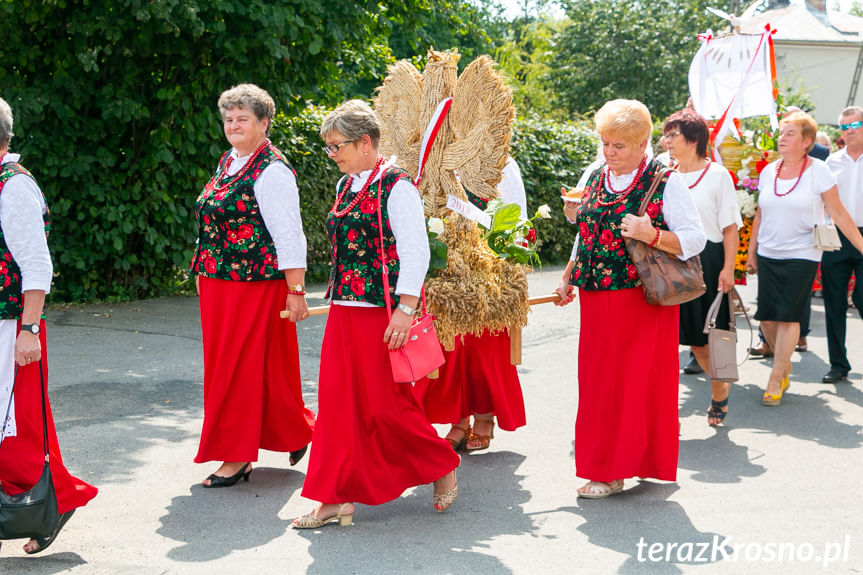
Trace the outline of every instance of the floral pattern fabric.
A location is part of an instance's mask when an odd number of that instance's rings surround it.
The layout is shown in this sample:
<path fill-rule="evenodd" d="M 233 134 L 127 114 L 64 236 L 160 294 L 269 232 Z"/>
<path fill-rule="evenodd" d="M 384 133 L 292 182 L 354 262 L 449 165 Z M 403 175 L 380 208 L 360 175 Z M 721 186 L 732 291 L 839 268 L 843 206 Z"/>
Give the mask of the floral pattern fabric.
<path fill-rule="evenodd" d="M 20 319 L 23 311 L 22 290 L 22 281 L 19 267 L 8 248 L 1 228 L 0 231 L 0 319 Z M 0 166 L 0 195 L 5 186 L 6 182 L 14 176 L 20 174 L 26 175 L 34 179 L 31 173 L 22 166 L 14 162 L 9 162 Z M 43 215 L 44 228 L 47 237 L 50 230 L 50 214 L 47 208 Z"/>
<path fill-rule="evenodd" d="M 574 268 L 569 283 L 587 290 L 617 290 L 641 286 L 641 282 L 624 243 L 621 231 L 622 218 L 628 213 L 637 214 L 644 197 L 658 171 L 665 167 L 655 160 L 647 166 L 635 188 L 621 203 L 608 206 L 600 205 L 600 200 L 606 203 L 614 200 L 616 196 L 600 188 L 600 176 L 604 167 L 595 171 L 589 178 L 576 221 L 579 231 L 579 241 Z M 666 180 L 658 185 L 646 210 L 654 226 L 667 231 L 662 211 L 663 196 Z"/>
<path fill-rule="evenodd" d="M 254 183 L 266 167 L 275 162 L 281 161 L 297 176 L 290 164 L 279 149 L 269 143 L 256 155 L 248 160 L 249 164 L 241 170 L 242 174 L 236 181 L 230 182 L 237 174 L 229 176 L 226 172 L 230 156 L 228 152 L 223 155 L 216 173 L 205 186 L 196 203 L 196 221 L 198 229 L 198 243 L 190 268 L 192 272 L 206 277 L 236 281 L 256 281 L 281 279 L 274 243 L 261 215 L 254 191 Z"/>
<path fill-rule="evenodd" d="M 394 185 L 402 179 L 410 180 L 410 176 L 402 169 L 392 167 L 385 170 L 380 179 L 369 187 L 367 197 L 358 203 L 354 209 L 340 218 L 330 212 L 326 220 L 326 227 L 331 243 L 332 268 L 326 297 L 336 300 L 368 302 L 376 306 L 384 306 L 383 277 L 381 266 L 381 241 L 377 217 L 378 199 L 381 203 L 381 217 L 383 228 L 383 247 L 387 262 L 390 295 L 393 306 L 397 305 L 398 299 L 395 292 L 399 271 L 399 263 L 395 238 L 391 229 L 387 208 L 387 201 Z M 346 193 L 337 209 L 344 210 L 353 198 L 353 193 Z M 339 194 L 343 191 L 347 178 L 340 183 Z"/>

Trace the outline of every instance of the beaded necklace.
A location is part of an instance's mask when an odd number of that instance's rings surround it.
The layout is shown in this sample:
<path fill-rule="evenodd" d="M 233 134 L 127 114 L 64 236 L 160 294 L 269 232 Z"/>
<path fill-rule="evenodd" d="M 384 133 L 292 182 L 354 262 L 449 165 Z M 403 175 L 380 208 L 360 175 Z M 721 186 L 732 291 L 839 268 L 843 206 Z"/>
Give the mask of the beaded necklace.
<path fill-rule="evenodd" d="M 603 202 L 597 193 L 597 202 L 600 206 L 607 207 L 621 203 L 626 200 L 626 197 L 633 191 L 640 181 L 647 164 L 647 157 L 644 156 L 639 165 L 638 170 L 632 182 L 628 187 L 621 191 L 615 190 L 612 185 L 610 179 L 608 179 L 608 189 L 616 196 L 615 199 L 609 202 Z M 605 188 L 606 172 L 610 169 L 607 167 L 601 172 L 599 184 L 599 192 L 604 192 Z"/>
<path fill-rule="evenodd" d="M 709 169 L 711 162 L 710 158 L 705 158 L 706 164 L 703 170 L 699 176 L 693 184 L 688 186 L 689 190 L 696 188 L 701 181 L 704 177 Z"/>
<path fill-rule="evenodd" d="M 270 139 L 266 139 L 251 155 L 245 164 L 232 179 L 222 184 L 217 185 L 214 183 L 210 186 L 211 191 L 215 193 L 222 193 L 244 176 L 254 163 L 255 158 L 270 144 Z M 215 177 L 211 182 L 217 182 L 228 176 L 228 171 L 233 161 L 233 156 L 230 156 L 225 164 L 224 168 L 216 179 Z"/>
<path fill-rule="evenodd" d="M 365 198 L 371 185 L 379 171 L 380 167 L 384 161 L 383 157 L 379 156 L 376 165 L 361 190 L 357 193 L 352 201 L 345 209 L 341 210 L 337 209 L 350 189 L 353 181 L 353 175 L 351 175 L 345 183 L 343 190 L 337 197 L 330 211 L 334 216 L 340 218 L 344 216 L 355 208 L 357 204 Z"/>
<path fill-rule="evenodd" d="M 774 189 L 773 189 L 775 196 L 780 197 L 788 195 L 796 188 L 800 181 L 808 161 L 806 157 L 804 157 L 800 171 L 793 186 L 786 192 L 782 194 L 778 193 L 777 187 L 780 173 L 785 161 L 784 158 L 780 159 L 777 168 L 774 181 Z"/>

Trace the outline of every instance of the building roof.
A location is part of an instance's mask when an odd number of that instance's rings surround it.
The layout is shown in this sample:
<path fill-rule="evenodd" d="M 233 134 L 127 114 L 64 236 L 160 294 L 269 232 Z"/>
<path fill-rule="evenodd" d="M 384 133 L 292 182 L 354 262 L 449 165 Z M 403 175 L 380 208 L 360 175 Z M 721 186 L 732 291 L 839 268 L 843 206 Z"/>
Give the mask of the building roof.
<path fill-rule="evenodd" d="M 791 3 L 772 0 L 759 0 L 748 7 L 741 16 L 740 33 L 761 33 L 767 24 L 776 29 L 774 40 L 780 42 L 793 42 L 847 44 L 860 44 L 863 40 L 863 18 L 830 10 L 820 12 L 805 3 Z"/>

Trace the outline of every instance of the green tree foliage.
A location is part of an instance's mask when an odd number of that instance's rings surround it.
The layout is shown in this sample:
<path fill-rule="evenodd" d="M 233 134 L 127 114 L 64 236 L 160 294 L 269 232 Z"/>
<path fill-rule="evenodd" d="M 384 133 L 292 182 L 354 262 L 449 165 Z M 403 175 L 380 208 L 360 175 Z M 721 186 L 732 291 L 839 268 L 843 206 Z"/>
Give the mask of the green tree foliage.
<path fill-rule="evenodd" d="M 728 1 L 702 0 L 563 0 L 569 22 L 557 38 L 551 80 L 558 106 L 570 113 L 588 113 L 599 108 L 606 101 L 616 98 L 635 98 L 645 103 L 655 116 L 664 117 L 684 106 L 688 98 L 687 76 L 691 59 L 699 47 L 695 36 L 709 28 L 720 29 L 728 23 L 706 12 L 706 6 L 728 9 Z"/>
<path fill-rule="evenodd" d="M 854 0 L 851 5 L 850 14 L 854 16 L 863 17 L 863 6 L 860 1 Z"/>
<path fill-rule="evenodd" d="M 281 110 L 299 111 L 307 98 L 335 101 L 342 96 L 341 76 L 363 77 L 393 60 L 385 38 L 395 23 L 408 29 L 426 7 L 426 0 L 391 2 L 384 0 L 243 0 L 103 0 L 95 3 L 63 0 L 13 0 L 0 3 L 0 90 L 15 112 L 17 137 L 13 143 L 46 191 L 55 225 L 50 241 L 58 274 L 54 294 L 65 299 L 136 297 L 163 293 L 175 284 L 177 270 L 187 266 L 194 240 L 193 202 L 226 146 L 216 105 L 219 92 L 239 82 L 254 82 L 271 92 Z"/>

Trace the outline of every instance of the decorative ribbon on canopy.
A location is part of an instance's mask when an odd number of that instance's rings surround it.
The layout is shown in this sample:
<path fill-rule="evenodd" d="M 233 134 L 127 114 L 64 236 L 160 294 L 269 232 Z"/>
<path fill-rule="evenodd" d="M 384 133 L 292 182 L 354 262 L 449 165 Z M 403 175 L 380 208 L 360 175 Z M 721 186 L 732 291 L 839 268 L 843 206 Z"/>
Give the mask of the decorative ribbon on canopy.
<path fill-rule="evenodd" d="M 415 184 L 418 186 L 422 178 L 424 168 L 433 144 L 443 122 L 446 117 L 452 103 L 452 97 L 448 97 L 441 101 L 436 108 L 433 115 L 426 128 L 423 136 L 420 151 L 420 160 Z"/>
<path fill-rule="evenodd" d="M 777 31 L 768 24 L 762 34 L 733 34 L 721 37 L 714 37 L 711 31 L 698 36 L 701 45 L 691 64 L 689 72 L 689 87 L 695 110 L 703 117 L 716 120 L 711 137 L 715 156 L 719 156 L 719 145 L 733 125 L 738 125 L 741 118 L 768 115 L 774 129 L 778 126 L 776 100 L 778 92 L 774 49 L 772 36 Z"/>

